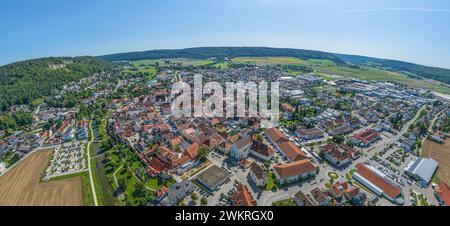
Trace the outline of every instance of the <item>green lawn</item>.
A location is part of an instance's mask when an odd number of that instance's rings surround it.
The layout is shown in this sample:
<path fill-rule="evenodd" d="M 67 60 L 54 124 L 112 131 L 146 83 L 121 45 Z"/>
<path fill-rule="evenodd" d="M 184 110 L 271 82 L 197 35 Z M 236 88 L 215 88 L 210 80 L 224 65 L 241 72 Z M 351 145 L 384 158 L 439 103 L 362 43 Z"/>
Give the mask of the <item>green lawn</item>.
<path fill-rule="evenodd" d="M 275 182 L 276 179 L 275 176 L 271 170 L 268 174 L 268 180 L 266 186 L 265 185 L 264 190 L 269 191 L 273 190 L 271 189 L 276 189 L 277 187 L 276 183 Z"/>
<path fill-rule="evenodd" d="M 441 181 L 440 179 L 436 174 L 436 172 L 432 179 L 432 182 L 439 185 Z"/>
<path fill-rule="evenodd" d="M 234 63 L 248 64 L 265 65 L 296 65 L 300 66 L 321 67 L 335 67 L 336 65 L 333 61 L 320 59 L 313 59 L 303 60 L 298 58 L 292 57 L 237 57 L 232 59 L 233 64 Z"/>
<path fill-rule="evenodd" d="M 352 181 L 353 180 L 352 177 L 353 173 L 357 172 L 355 171 L 357 170 L 354 169 L 350 170 L 350 171 L 347 175 L 346 173 L 346 177 L 347 181 Z"/>
<path fill-rule="evenodd" d="M 295 204 L 293 200 L 294 199 L 286 199 L 288 200 L 283 200 L 272 203 L 272 206 L 295 206 Z"/>
<path fill-rule="evenodd" d="M 151 179 L 147 182 L 144 184 L 147 186 L 154 189 L 158 189 L 161 188 L 162 185 L 160 184 L 159 183 L 157 178 L 153 178 Z"/>
<path fill-rule="evenodd" d="M 333 172 L 328 172 L 327 174 L 329 178 L 332 178 L 330 179 L 335 180 L 339 178 L 339 175 L 337 173 Z"/>
<path fill-rule="evenodd" d="M 232 59 L 233 64 L 234 63 L 246 64 L 267 65 L 275 65 L 279 64 L 288 65 L 308 65 L 308 63 L 303 60 L 297 58 L 289 57 L 237 57 Z"/>
<path fill-rule="evenodd" d="M 137 67 L 137 70 L 124 70 L 124 73 L 135 75 L 136 74 L 143 74 L 147 75 L 149 80 L 153 79 L 153 77 L 157 75 L 157 69 L 153 66 L 145 66 L 143 67 Z"/>
<path fill-rule="evenodd" d="M 199 66 L 206 65 L 214 63 L 215 62 L 211 59 L 195 59 L 177 58 L 174 58 L 170 59 L 156 59 L 152 60 L 148 59 L 144 60 L 133 61 L 129 62 L 134 66 L 137 67 L 148 66 L 152 65 L 153 67 L 157 63 L 161 66 L 167 65 L 164 62 L 169 61 L 170 63 L 177 64 L 182 64 L 182 66 Z"/>
<path fill-rule="evenodd" d="M 216 68 L 219 69 L 225 69 L 229 68 L 229 62 L 219 62 L 221 63 L 217 63 L 212 66 Z"/>
<path fill-rule="evenodd" d="M 40 97 L 42 98 L 38 98 L 34 100 L 33 100 L 31 104 L 34 106 L 37 106 L 43 103 L 45 99 L 46 98 Z"/>
<path fill-rule="evenodd" d="M 422 194 L 419 194 L 418 197 L 418 201 L 419 199 L 420 206 L 429 206 L 431 205 L 428 201 L 426 197 Z"/>
<path fill-rule="evenodd" d="M 88 163 L 91 164 L 92 178 L 93 178 L 94 188 L 96 192 L 97 201 L 99 206 L 103 206 L 104 204 L 104 197 L 102 188 L 100 182 L 100 178 L 99 180 L 98 175 L 97 168 L 95 163 L 95 159 L 91 158 L 91 161 Z M 92 144 L 91 146 L 91 154 L 92 152 Z"/>
<path fill-rule="evenodd" d="M 81 175 L 82 184 L 83 202 L 85 206 L 93 206 L 95 205 L 94 201 L 91 187 L 89 177 L 89 173 L 87 172 L 83 172 Z"/>

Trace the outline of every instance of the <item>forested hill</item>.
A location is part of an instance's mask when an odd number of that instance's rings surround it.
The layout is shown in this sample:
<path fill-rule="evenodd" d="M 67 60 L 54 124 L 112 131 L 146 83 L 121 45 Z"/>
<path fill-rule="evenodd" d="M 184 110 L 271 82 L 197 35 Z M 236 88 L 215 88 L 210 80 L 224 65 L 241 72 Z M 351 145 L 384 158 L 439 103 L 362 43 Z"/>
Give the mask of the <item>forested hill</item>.
<path fill-rule="evenodd" d="M 339 65 L 345 65 L 344 61 L 332 54 L 324 52 L 308 50 L 285 48 L 254 47 L 253 47 L 201 47 L 197 48 L 191 48 L 175 50 L 156 50 L 137 52 L 122 53 L 100 56 L 99 58 L 110 61 L 123 61 L 134 60 L 151 59 L 174 58 L 190 58 L 195 59 L 218 58 L 218 59 L 240 57 L 295 57 L 301 59 L 325 59 L 330 60 Z"/>
<path fill-rule="evenodd" d="M 240 57 L 294 57 L 302 59 L 325 59 L 333 61 L 339 66 L 348 66 L 351 64 L 361 66 L 366 65 L 412 75 L 420 77 L 432 79 L 450 84 L 450 70 L 441 68 L 430 67 L 399 61 L 373 58 L 353 55 L 337 54 L 319 51 L 297 49 L 285 48 L 251 47 L 199 47 L 197 48 L 191 48 L 175 50 L 156 50 L 137 52 L 122 53 L 100 56 L 99 58 L 109 61 L 124 61 L 148 59 L 177 58 L 183 58 L 202 59 L 214 57 L 218 59 Z"/>
<path fill-rule="evenodd" d="M 78 80 L 84 77 L 87 77 L 97 72 L 110 70 L 110 64 L 94 57 L 78 57 L 74 58 L 64 57 L 56 58 L 44 58 L 24 61 L 11 64 L 0 67 L 0 108 L 5 111 L 9 106 L 17 104 L 27 104 L 38 98 L 52 94 L 52 90 L 58 89 L 64 85 L 72 81 Z"/>
<path fill-rule="evenodd" d="M 343 60 L 352 64 L 359 65 L 364 65 L 384 68 L 385 69 L 406 73 L 414 74 L 414 75 L 439 81 L 450 84 L 450 69 L 439 68 L 435 67 L 430 67 L 411 63 L 394 60 L 381 59 L 354 55 L 336 54 L 335 55 Z"/>

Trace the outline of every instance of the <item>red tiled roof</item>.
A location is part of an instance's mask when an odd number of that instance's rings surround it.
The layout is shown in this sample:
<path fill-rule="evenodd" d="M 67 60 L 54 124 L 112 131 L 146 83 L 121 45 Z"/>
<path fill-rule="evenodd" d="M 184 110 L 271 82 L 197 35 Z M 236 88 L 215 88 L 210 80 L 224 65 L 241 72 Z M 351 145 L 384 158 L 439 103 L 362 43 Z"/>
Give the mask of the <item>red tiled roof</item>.
<path fill-rule="evenodd" d="M 287 103 L 283 103 L 281 106 L 283 110 L 291 112 L 294 112 L 295 110 L 295 108 L 291 106 L 291 105 Z"/>
<path fill-rule="evenodd" d="M 147 149 L 144 154 L 148 157 L 150 155 L 151 155 L 156 152 L 156 151 L 159 146 L 157 145 L 153 145 L 153 146 Z"/>
<path fill-rule="evenodd" d="M 310 160 L 306 159 L 302 160 L 286 164 L 274 166 L 273 168 L 281 178 L 285 178 L 299 175 L 304 174 L 315 171 L 317 168 Z"/>
<path fill-rule="evenodd" d="M 189 156 L 187 155 L 182 155 L 181 157 L 174 159 L 169 162 L 169 166 L 170 168 L 174 168 L 178 166 L 182 165 L 190 161 L 191 160 Z"/>
<path fill-rule="evenodd" d="M 199 152 L 199 147 L 198 143 L 195 142 L 193 143 L 186 148 L 186 151 L 188 155 L 191 159 L 195 159 L 198 156 Z"/>
<path fill-rule="evenodd" d="M 354 134 L 352 137 L 360 141 L 365 144 L 369 143 L 378 138 L 380 135 L 379 133 L 374 131 L 370 129 L 368 129 L 358 134 Z"/>
<path fill-rule="evenodd" d="M 170 190 L 166 187 L 164 186 L 162 187 L 158 190 L 157 190 L 155 194 L 157 198 L 159 198 L 168 192 Z"/>
<path fill-rule="evenodd" d="M 391 183 L 387 181 L 379 176 L 365 165 L 359 163 L 356 167 L 356 172 L 370 182 L 375 185 L 382 190 L 388 196 L 393 199 L 397 198 L 401 193 L 401 189 L 395 186 Z"/>
<path fill-rule="evenodd" d="M 204 144 L 210 148 L 208 149 L 214 149 L 220 146 L 221 143 L 225 141 L 223 139 L 220 135 L 216 134 L 209 138 L 210 139 L 205 140 Z"/>
<path fill-rule="evenodd" d="M 256 140 L 254 140 L 251 149 L 254 151 L 264 156 L 268 157 L 273 155 L 274 151 L 272 147 Z"/>
<path fill-rule="evenodd" d="M 348 184 L 349 186 L 348 182 L 344 181 L 343 182 L 339 181 L 337 182 L 332 185 L 332 189 L 334 193 L 337 196 L 341 196 L 339 195 L 343 194 L 344 190 L 348 189 Z"/>
<path fill-rule="evenodd" d="M 323 147 L 324 151 L 335 160 L 337 161 L 341 161 L 346 160 L 352 158 L 352 152 L 348 151 L 345 149 L 341 147 L 341 150 L 336 144 L 332 143 L 329 143 L 324 146 Z"/>
<path fill-rule="evenodd" d="M 220 123 L 220 120 L 218 118 L 214 118 L 210 120 L 210 122 L 212 125 L 216 125 L 216 124 Z"/>
<path fill-rule="evenodd" d="M 239 135 L 232 135 L 234 136 L 229 136 L 227 139 L 229 142 L 234 143 L 239 139 Z"/>
<path fill-rule="evenodd" d="M 154 157 L 150 160 L 149 165 L 155 172 L 156 170 L 156 173 L 159 173 L 163 171 L 165 167 L 165 164 L 161 162 L 161 161 Z"/>
<path fill-rule="evenodd" d="M 311 128 L 309 129 L 298 129 L 297 132 L 300 136 L 322 136 L 323 134 L 323 133 L 320 129 L 316 128 Z"/>
<path fill-rule="evenodd" d="M 350 188 L 349 188 L 344 191 L 345 196 L 349 199 L 350 199 L 359 194 L 360 190 L 359 188 L 360 187 L 354 186 Z"/>
<path fill-rule="evenodd" d="M 438 195 L 444 202 L 447 206 L 450 206 L 450 190 L 449 186 L 445 183 L 441 181 L 438 189 L 436 189 L 436 192 Z"/>
<path fill-rule="evenodd" d="M 319 203 L 322 203 L 326 201 L 327 199 L 327 197 L 320 189 L 316 187 L 317 188 L 315 188 L 310 192 L 313 196 L 315 200 Z"/>
<path fill-rule="evenodd" d="M 172 139 L 171 140 L 171 146 L 174 147 L 180 145 L 183 141 L 182 137 L 180 136 Z"/>
<path fill-rule="evenodd" d="M 247 159 L 243 159 L 240 161 L 240 165 L 245 169 L 249 168 L 252 162 Z"/>
<path fill-rule="evenodd" d="M 265 135 L 269 137 L 272 141 L 276 143 L 289 141 L 288 139 L 279 129 L 275 128 L 271 128 L 264 131 Z"/>
<path fill-rule="evenodd" d="M 256 178 L 260 179 L 264 178 L 267 174 L 262 166 L 255 162 L 252 162 L 251 166 L 250 164 L 250 170 L 256 177 Z"/>
<path fill-rule="evenodd" d="M 233 202 L 235 206 L 256 206 L 257 204 L 256 200 L 253 198 L 246 185 L 240 184 L 237 186 L 237 190 L 231 195 L 231 199 Z"/>
<path fill-rule="evenodd" d="M 294 143 L 290 142 L 284 142 L 280 144 L 279 143 L 278 147 L 284 154 L 286 157 L 290 159 L 290 161 L 296 161 L 304 159 L 308 158 L 307 157 Z"/>

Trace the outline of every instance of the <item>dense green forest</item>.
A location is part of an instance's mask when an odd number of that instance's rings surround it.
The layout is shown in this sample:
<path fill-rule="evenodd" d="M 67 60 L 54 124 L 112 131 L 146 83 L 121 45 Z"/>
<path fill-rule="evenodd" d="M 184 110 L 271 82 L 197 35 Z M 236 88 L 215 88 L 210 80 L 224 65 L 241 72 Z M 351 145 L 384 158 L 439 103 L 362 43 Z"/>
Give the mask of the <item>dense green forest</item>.
<path fill-rule="evenodd" d="M 41 97 L 50 95 L 52 91 L 58 89 L 69 82 L 78 80 L 82 78 L 90 76 L 95 73 L 111 69 L 110 64 L 94 57 L 77 57 L 75 58 L 63 57 L 57 58 L 44 58 L 19 62 L 0 67 L 0 110 L 5 111 L 10 105 L 23 104 L 29 104 L 34 100 Z"/>
<path fill-rule="evenodd" d="M 19 128 L 19 127 L 31 124 L 33 121 L 32 115 L 30 113 L 22 112 L 24 111 L 20 111 L 15 113 L 14 114 L 10 113 L 4 115 L 0 115 L 0 130 L 6 130 L 7 135 L 11 134 L 11 133 Z"/>
<path fill-rule="evenodd" d="M 284 48 L 254 47 L 201 47 L 197 48 L 191 48 L 175 50 L 155 50 L 139 52 L 122 53 L 102 56 L 99 58 L 110 61 L 124 61 L 133 60 L 152 59 L 175 58 L 185 58 L 200 59 L 215 58 L 219 59 L 241 57 L 295 57 L 301 59 L 323 59 L 330 60 L 339 65 L 345 65 L 345 62 L 333 54 L 319 51 L 318 51 Z"/>
<path fill-rule="evenodd" d="M 410 73 L 414 75 L 439 81 L 450 84 L 450 69 L 424 66 L 416 64 L 394 60 L 381 59 L 369 57 L 359 56 L 353 55 L 335 54 L 340 58 L 345 61 L 355 65 L 365 65 L 383 68 L 384 69 L 400 72 L 405 72 Z"/>

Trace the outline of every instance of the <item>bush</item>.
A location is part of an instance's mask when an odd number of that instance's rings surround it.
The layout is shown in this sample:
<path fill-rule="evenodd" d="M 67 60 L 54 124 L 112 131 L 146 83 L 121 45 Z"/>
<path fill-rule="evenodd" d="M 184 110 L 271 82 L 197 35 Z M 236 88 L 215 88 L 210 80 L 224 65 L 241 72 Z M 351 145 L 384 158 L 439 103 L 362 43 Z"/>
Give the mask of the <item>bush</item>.
<path fill-rule="evenodd" d="M 206 206 L 208 203 L 207 199 L 204 197 L 202 197 L 201 201 L 200 201 L 202 206 Z"/>

